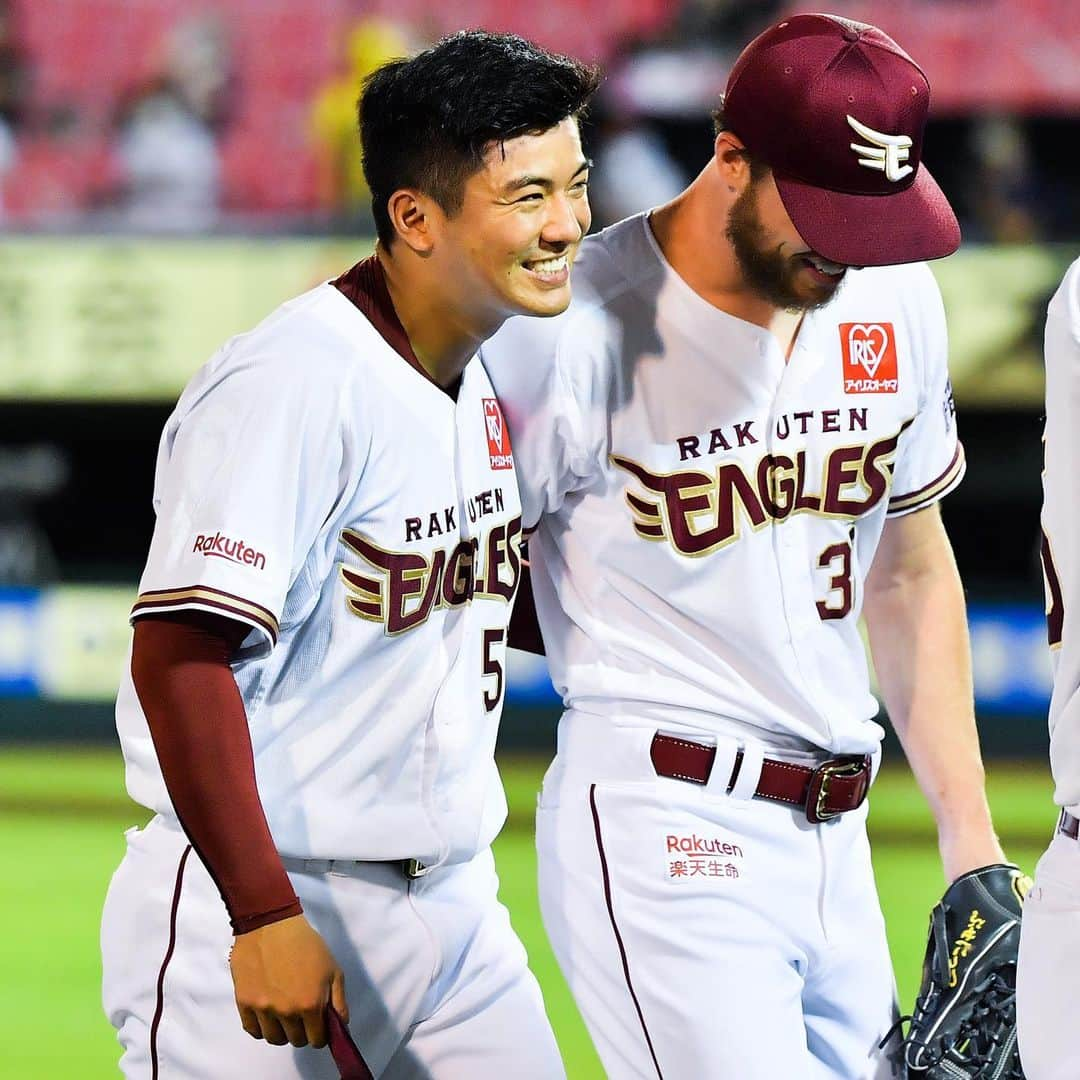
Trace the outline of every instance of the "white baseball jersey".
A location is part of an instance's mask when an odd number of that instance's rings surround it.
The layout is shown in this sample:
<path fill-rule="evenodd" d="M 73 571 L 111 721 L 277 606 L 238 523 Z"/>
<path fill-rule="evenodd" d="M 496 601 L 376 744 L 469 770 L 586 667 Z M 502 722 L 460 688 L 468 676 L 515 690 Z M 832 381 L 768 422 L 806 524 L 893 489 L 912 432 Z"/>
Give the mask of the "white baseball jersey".
<path fill-rule="evenodd" d="M 1080 259 L 1071 265 L 1049 306 L 1045 337 L 1046 399 L 1044 491 L 1042 516 L 1044 581 L 1046 586 L 1048 630 L 1054 673 L 1054 685 L 1049 716 L 1051 765 L 1056 787 L 1055 802 L 1080 816 L 1080 630 L 1077 626 L 1077 599 L 1080 595 L 1080 503 L 1077 492 L 1077 478 L 1080 467 L 1080 411 L 1077 407 L 1077 394 L 1080 383 Z"/>
<path fill-rule="evenodd" d="M 513 436 L 526 531 L 538 526 L 530 542 L 536 600 L 553 679 L 569 710 L 606 716 L 687 723 L 728 733 L 744 731 L 773 745 L 859 754 L 875 750 L 881 735 L 858 626 L 864 581 L 887 517 L 926 508 L 958 483 L 964 470 L 947 370 L 946 329 L 939 292 L 928 268 L 922 264 L 852 272 L 831 304 L 805 316 L 788 363 L 771 332 L 725 313 L 698 296 L 666 263 L 645 217 L 637 215 L 585 241 L 574 271 L 574 299 L 568 313 L 551 320 L 513 319 L 481 351 Z"/>
<path fill-rule="evenodd" d="M 1055 783 L 1054 802 L 1080 817 L 1080 633 L 1077 626 L 1077 599 L 1080 592 L 1080 504 L 1077 487 L 1077 470 L 1080 466 L 1080 409 L 1076 406 L 1080 378 L 1080 258 L 1071 265 L 1049 305 L 1045 336 L 1046 406 L 1042 553 L 1049 641 L 1054 678 L 1049 717 L 1051 768 Z M 1067 1080 L 1080 1074 L 1080 1049 L 1073 1035 L 1072 1004 L 1080 987 L 1080 843 L 1058 830 L 1037 864 L 1033 887 L 1025 900 L 1017 970 L 1017 1015 L 1019 1046 L 1026 1074 L 1034 1080 Z"/>
<path fill-rule="evenodd" d="M 464 861 L 491 842 L 505 819 L 506 805 L 492 754 L 502 705 L 505 634 L 520 567 L 520 510 L 509 443 L 488 377 L 475 357 L 465 369 L 456 401 L 394 351 L 350 300 L 328 283 L 282 306 L 256 329 L 227 343 L 187 386 L 162 435 L 155 481 L 156 527 L 133 615 L 191 609 L 225 614 L 252 627 L 233 667 L 250 725 L 259 792 L 278 851 L 292 856 L 378 860 L 414 857 L 432 864 Z M 130 674 L 119 693 L 118 719 L 130 795 L 148 808 L 173 814 Z"/>

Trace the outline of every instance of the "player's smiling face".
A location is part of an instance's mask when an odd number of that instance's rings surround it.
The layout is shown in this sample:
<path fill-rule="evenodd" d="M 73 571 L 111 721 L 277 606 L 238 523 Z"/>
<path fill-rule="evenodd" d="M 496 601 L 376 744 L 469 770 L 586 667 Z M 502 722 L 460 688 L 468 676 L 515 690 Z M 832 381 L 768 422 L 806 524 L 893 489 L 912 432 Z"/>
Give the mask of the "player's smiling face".
<path fill-rule="evenodd" d="M 465 181 L 462 210 L 442 222 L 438 254 L 453 277 L 464 308 L 500 320 L 515 314 L 556 315 L 570 303 L 570 267 L 592 219 L 587 198 L 588 164 L 583 155 L 577 121 L 569 117 L 547 131 L 491 145 L 483 168 Z"/>
<path fill-rule="evenodd" d="M 731 208 L 727 231 L 743 275 L 749 287 L 763 299 L 779 308 L 791 310 L 812 310 L 829 302 L 841 284 L 847 268 L 830 262 L 811 250 L 799 234 L 784 207 L 771 173 L 758 180 L 749 182 Z"/>

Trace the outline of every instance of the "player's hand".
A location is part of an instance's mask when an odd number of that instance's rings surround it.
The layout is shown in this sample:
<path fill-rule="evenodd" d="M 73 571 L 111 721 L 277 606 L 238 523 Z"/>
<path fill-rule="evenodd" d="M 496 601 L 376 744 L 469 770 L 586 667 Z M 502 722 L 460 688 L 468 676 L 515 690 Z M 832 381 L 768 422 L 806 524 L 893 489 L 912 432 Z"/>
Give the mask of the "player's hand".
<path fill-rule="evenodd" d="M 326 1013 L 328 1002 L 348 1022 L 343 973 L 322 938 L 301 914 L 237 936 L 230 957 L 237 1006 L 244 1029 L 250 1035 L 276 1045 L 325 1047 L 328 1040 Z"/>
<path fill-rule="evenodd" d="M 1016 1046 L 1015 981 L 1023 899 L 1032 882 L 1012 863 L 985 866 L 954 880 L 932 912 L 920 989 L 900 1053 L 905 1076 L 939 1080 L 946 1078 L 1017 1077 L 1022 1076 Z M 882 1045 L 901 1027 L 898 1022 Z"/>

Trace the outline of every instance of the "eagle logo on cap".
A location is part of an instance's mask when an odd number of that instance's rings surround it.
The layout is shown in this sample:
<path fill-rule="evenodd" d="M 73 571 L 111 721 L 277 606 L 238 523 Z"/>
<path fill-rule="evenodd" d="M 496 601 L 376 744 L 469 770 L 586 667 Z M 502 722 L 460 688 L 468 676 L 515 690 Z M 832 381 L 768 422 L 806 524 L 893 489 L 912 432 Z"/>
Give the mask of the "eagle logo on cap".
<path fill-rule="evenodd" d="M 871 145 L 852 142 L 850 148 L 859 155 L 858 162 L 860 166 L 882 172 L 889 181 L 898 182 L 913 172 L 913 168 L 906 164 L 912 144 L 912 138 L 906 135 L 892 135 L 879 132 L 861 123 L 851 115 L 846 115 L 847 122 L 859 137 Z"/>

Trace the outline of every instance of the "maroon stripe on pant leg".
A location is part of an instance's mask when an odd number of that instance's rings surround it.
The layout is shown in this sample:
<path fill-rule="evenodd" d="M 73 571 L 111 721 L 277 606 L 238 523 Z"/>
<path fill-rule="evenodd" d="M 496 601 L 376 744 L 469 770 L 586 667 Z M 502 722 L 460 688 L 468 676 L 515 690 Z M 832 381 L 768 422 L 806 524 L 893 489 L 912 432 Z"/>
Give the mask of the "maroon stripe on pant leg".
<path fill-rule="evenodd" d="M 332 1005 L 328 1005 L 326 1011 L 329 1039 L 329 1048 L 340 1075 L 340 1080 L 374 1080 L 373 1075 L 340 1015 Z"/>
<path fill-rule="evenodd" d="M 595 795 L 595 784 L 590 789 L 590 803 L 594 826 L 597 847 L 601 865 L 606 903 L 610 921 L 620 953 L 625 981 L 637 1013 L 646 1042 L 659 1080 L 664 1080 L 637 995 L 634 990 L 630 974 L 626 950 L 618 927 L 613 908 L 610 879 L 603 845 L 601 829 Z"/>
<path fill-rule="evenodd" d="M 185 866 L 192 849 L 191 845 L 187 845 L 181 857 L 176 876 L 170 916 L 169 942 L 158 974 L 155 1011 L 150 1030 L 150 1051 L 152 1071 L 152 1080 L 158 1080 L 159 1070 L 157 1047 L 157 1036 L 164 1005 L 164 983 L 165 975 L 175 947 L 177 915 Z"/>

